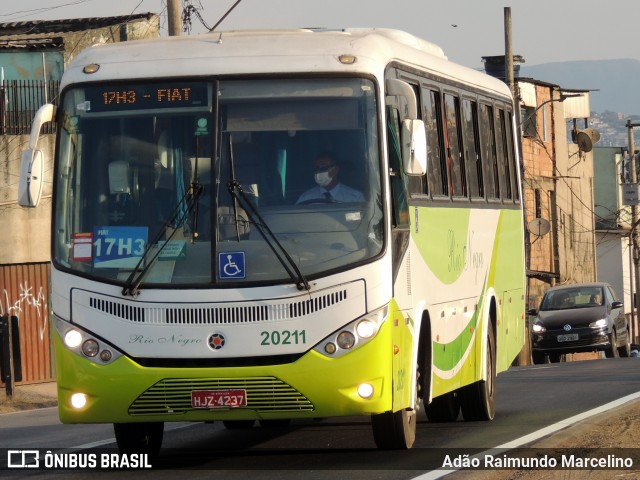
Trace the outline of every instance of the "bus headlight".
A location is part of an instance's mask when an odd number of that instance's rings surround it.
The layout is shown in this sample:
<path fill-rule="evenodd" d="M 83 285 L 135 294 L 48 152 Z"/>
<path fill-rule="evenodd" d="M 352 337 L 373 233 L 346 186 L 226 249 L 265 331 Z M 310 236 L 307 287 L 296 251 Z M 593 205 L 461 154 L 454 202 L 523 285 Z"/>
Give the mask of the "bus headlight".
<path fill-rule="evenodd" d="M 95 336 L 88 332 L 59 318 L 60 317 L 54 316 L 54 325 L 64 344 L 68 349 L 78 355 L 99 365 L 104 365 L 109 363 L 120 357 L 121 353 L 115 350 L 112 346 L 108 345 L 103 340 L 98 340 Z"/>
<path fill-rule="evenodd" d="M 98 342 L 92 339 L 87 339 L 82 345 L 82 351 L 85 356 L 90 357 L 95 357 L 98 353 L 99 349 L 99 345 Z"/>
<path fill-rule="evenodd" d="M 64 342 L 66 346 L 73 349 L 78 347 L 82 342 L 82 335 L 79 331 L 75 330 L 69 330 L 64 337 Z"/>
<path fill-rule="evenodd" d="M 377 331 L 377 325 L 369 319 L 364 319 L 357 323 L 356 327 L 356 331 L 359 337 L 366 339 L 372 337 Z"/>
<path fill-rule="evenodd" d="M 74 393 L 73 395 L 72 393 L 70 400 L 72 407 L 76 409 L 80 409 L 84 408 L 87 402 L 87 397 L 85 394 L 81 393 Z"/>
<path fill-rule="evenodd" d="M 327 337 L 315 346 L 314 350 L 328 357 L 337 357 L 346 353 L 366 343 L 375 337 L 381 326 L 388 317 L 389 307 L 385 306 L 369 313 L 355 320 Z"/>
<path fill-rule="evenodd" d="M 345 349 L 350 349 L 356 344 L 356 339 L 352 332 L 347 331 L 343 331 L 338 335 L 337 339 L 337 343 L 340 348 Z"/>
<path fill-rule="evenodd" d="M 364 399 L 368 399 L 372 397 L 374 392 L 374 386 L 369 383 L 363 383 L 358 386 L 357 391 L 359 396 Z"/>

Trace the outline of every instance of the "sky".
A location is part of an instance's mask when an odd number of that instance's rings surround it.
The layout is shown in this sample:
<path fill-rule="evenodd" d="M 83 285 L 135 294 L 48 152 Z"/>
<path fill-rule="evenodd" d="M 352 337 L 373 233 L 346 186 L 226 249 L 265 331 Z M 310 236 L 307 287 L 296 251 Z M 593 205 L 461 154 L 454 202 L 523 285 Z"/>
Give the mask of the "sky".
<path fill-rule="evenodd" d="M 304 0 L 242 0 L 217 29 L 224 30 L 247 28 L 292 28 L 315 27 L 333 28 L 356 27 L 380 27 L 400 29 L 440 45 L 450 60 L 474 68 L 482 68 L 482 56 L 501 55 L 505 52 L 504 27 L 504 7 L 511 7 L 513 53 L 524 57 L 526 66 L 554 62 L 630 58 L 640 60 L 640 2 L 633 0 L 515 0 L 508 2 L 501 0 L 322 0 L 315 2 Z M 166 0 L 3 0 L 0 4 L 0 23 L 105 16 L 114 16 L 151 12 L 160 14 L 163 31 L 167 35 Z M 237 0 L 187 0 L 199 10 L 208 25 L 213 26 Z M 198 19 L 193 17 L 192 34 L 206 31 Z"/>

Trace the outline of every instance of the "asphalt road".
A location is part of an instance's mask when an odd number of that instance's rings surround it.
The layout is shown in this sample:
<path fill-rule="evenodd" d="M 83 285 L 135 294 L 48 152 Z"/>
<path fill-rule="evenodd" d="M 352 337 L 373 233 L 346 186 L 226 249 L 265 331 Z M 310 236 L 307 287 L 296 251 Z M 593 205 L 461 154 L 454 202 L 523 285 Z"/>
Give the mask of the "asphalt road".
<path fill-rule="evenodd" d="M 118 472 L 119 478 L 176 478 L 177 471 L 188 471 L 189 479 L 210 478 L 213 471 L 217 478 L 232 479 L 280 478 L 331 479 L 336 477 L 393 479 L 414 478 L 438 465 L 444 454 L 455 455 L 461 452 L 478 452 L 503 445 L 587 411 L 640 391 L 640 361 L 634 358 L 584 361 L 512 368 L 498 377 L 498 395 L 496 419 L 492 422 L 477 422 L 429 423 L 423 413 L 419 418 L 417 437 L 413 449 L 405 452 L 381 452 L 375 449 L 368 419 L 356 417 L 297 422 L 286 428 L 264 428 L 256 426 L 246 430 L 226 430 L 220 422 L 209 424 L 166 424 L 163 449 L 159 458 L 153 459 L 154 470 Z M 56 408 L 0 415 L 0 448 L 56 450 L 94 447 L 109 452 L 115 452 L 111 425 L 63 425 L 58 422 Z M 66 472 L 65 478 L 86 478 L 86 472 Z M 114 476 L 114 471 L 93 471 L 90 476 Z M 30 479 L 55 472 L 29 472 Z M 11 479 L 28 473 L 10 470 Z"/>

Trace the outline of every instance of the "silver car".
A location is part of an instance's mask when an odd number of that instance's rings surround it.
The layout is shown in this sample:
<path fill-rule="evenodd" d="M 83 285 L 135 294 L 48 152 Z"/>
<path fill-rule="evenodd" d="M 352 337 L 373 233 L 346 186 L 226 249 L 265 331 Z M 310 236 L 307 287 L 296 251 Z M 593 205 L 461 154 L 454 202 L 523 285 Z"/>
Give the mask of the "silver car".
<path fill-rule="evenodd" d="M 536 315 L 531 332 L 533 363 L 545 363 L 547 356 L 550 362 L 560 361 L 562 354 L 590 351 L 604 351 L 607 357 L 630 357 L 630 334 L 622 302 L 618 301 L 617 296 L 608 283 L 588 283 L 558 286 L 550 288 L 544 295 L 539 310 L 534 309 L 527 312 L 531 315 Z"/>

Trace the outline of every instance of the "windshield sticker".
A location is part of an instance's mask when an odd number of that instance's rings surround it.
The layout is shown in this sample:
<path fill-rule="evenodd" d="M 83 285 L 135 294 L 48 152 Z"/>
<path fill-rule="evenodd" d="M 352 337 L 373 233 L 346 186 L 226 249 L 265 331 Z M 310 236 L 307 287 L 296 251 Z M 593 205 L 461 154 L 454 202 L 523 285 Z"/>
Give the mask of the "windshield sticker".
<path fill-rule="evenodd" d="M 87 261 L 91 261 L 92 257 L 92 253 L 93 233 L 75 233 L 72 237 L 73 246 L 72 251 L 72 260 L 79 262 Z"/>
<path fill-rule="evenodd" d="M 218 274 L 220 279 L 244 279 L 246 274 L 245 269 L 245 252 L 220 252 L 218 255 Z"/>
<path fill-rule="evenodd" d="M 160 249 L 160 253 L 158 259 L 160 261 L 172 261 L 184 259 L 186 258 L 186 240 L 170 240 L 168 241 L 162 241 L 158 242 L 158 246 Z"/>
<path fill-rule="evenodd" d="M 94 268 L 135 268 L 144 253 L 148 238 L 148 227 L 129 227 L 104 226 L 95 228 L 93 233 L 94 241 Z"/>

